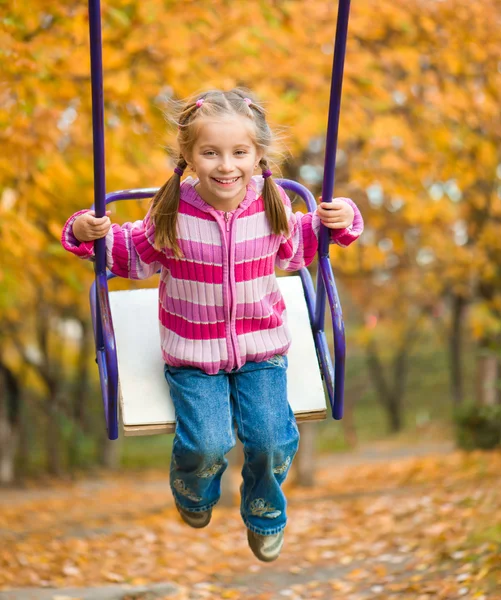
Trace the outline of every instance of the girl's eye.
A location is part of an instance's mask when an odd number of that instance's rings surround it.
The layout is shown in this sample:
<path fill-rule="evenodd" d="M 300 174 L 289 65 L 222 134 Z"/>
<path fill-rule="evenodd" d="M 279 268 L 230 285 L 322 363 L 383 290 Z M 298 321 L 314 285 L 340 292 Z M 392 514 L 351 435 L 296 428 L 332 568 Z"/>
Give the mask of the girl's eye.
<path fill-rule="evenodd" d="M 242 155 L 246 155 L 247 153 L 247 152 L 243 150 L 240 150 L 236 152 L 236 154 L 241 156 Z"/>
<path fill-rule="evenodd" d="M 215 155 L 215 152 L 213 151 L 205 151 L 204 154 L 204 156 L 211 156 Z"/>

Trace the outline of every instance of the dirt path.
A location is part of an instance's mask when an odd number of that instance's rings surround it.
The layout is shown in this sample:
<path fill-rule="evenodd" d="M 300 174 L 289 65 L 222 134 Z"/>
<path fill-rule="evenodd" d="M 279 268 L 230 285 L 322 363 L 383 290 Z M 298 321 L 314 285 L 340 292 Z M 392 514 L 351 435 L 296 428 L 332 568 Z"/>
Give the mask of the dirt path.
<path fill-rule="evenodd" d="M 309 600 L 315 598 L 349 600 L 450 600 L 464 598 L 475 600 L 501 600 L 501 456 L 494 454 L 461 455 L 445 445 L 429 447 L 367 448 L 353 454 L 320 460 L 316 488 L 288 490 L 289 519 L 284 550 L 279 560 L 269 565 L 256 562 L 246 545 L 244 528 L 236 508 L 216 510 L 209 528 L 195 532 L 181 523 L 175 511 L 165 473 L 145 473 L 82 481 L 49 489 L 13 490 L 0 493 L 0 591 L 0 600 L 124 600 L 164 598 L 171 600 L 192 600 L 236 598 L 244 600 Z"/>

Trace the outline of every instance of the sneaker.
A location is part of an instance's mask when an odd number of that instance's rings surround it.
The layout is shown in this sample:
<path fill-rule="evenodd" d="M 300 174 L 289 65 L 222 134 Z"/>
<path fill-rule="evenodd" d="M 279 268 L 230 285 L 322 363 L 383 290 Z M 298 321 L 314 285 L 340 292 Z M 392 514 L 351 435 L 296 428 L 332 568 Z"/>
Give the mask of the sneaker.
<path fill-rule="evenodd" d="M 212 508 L 204 511 L 194 512 L 186 510 L 178 504 L 176 502 L 176 507 L 183 521 L 189 525 L 194 528 L 202 528 L 206 527 L 209 523 L 211 519 L 212 513 Z"/>
<path fill-rule="evenodd" d="M 255 533 L 248 529 L 247 532 L 248 542 L 249 546 L 256 557 L 263 562 L 272 562 L 278 558 L 284 542 L 284 532 L 283 530 L 276 534 L 266 536 Z"/>

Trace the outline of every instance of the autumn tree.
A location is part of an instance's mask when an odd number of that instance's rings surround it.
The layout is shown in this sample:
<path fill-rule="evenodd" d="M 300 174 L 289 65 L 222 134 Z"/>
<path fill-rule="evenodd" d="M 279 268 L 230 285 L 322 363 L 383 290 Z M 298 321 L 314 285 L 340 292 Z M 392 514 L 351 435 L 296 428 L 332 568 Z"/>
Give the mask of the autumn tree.
<path fill-rule="evenodd" d="M 379 339 L 393 338 L 392 348 L 408 348 L 404 341 L 416 324 L 444 299 L 449 303 L 454 392 L 458 403 L 462 395 L 459 345 L 469 305 L 481 344 L 493 349 L 498 343 L 499 242 L 495 232 L 499 216 L 499 78 L 496 19 L 500 11 L 500 0 L 435 2 L 430 0 L 365 0 L 353 3 L 343 95 L 339 159 L 347 171 L 337 190 L 362 201 L 367 227 L 363 246 L 335 255 L 337 273 L 360 304 L 366 323 L 389 304 L 399 310 L 388 310 L 366 338 L 373 357 L 390 365 L 395 359 L 381 355 Z M 85 376 L 85 331 L 89 332 L 87 291 L 92 279 L 92 268 L 63 253 L 58 240 L 65 218 L 75 210 L 92 204 L 92 149 L 87 8 L 81 3 L 39 0 L 29 3 L 14 3 L 1 21 L 0 46 L 4 55 L 0 99 L 0 249 L 2 260 L 0 275 L 1 349 L 15 375 L 22 363 L 31 365 L 32 376 L 42 392 L 47 423 L 55 410 L 74 422 L 83 418 L 75 409 L 82 401 L 71 382 Z M 215 87 L 249 86 L 266 101 L 271 125 L 288 126 L 286 146 L 290 156 L 283 173 L 294 173 L 314 188 L 322 171 L 301 161 L 308 152 L 321 150 L 326 121 L 337 2 L 318 0 L 308 2 L 308 20 L 304 18 L 304 2 L 253 2 L 251 23 L 248 4 L 221 0 L 203 3 L 187 0 L 162 3 L 157 0 L 116 0 L 103 4 L 107 190 L 162 185 L 173 167 L 163 147 L 172 143 L 175 130 L 166 128 L 164 114 L 174 102 L 200 90 Z M 118 207 L 113 218 L 141 218 L 145 206 L 131 203 Z M 70 323 L 79 323 L 80 337 L 67 337 Z M 394 380 L 387 390 L 406 388 Z"/>
<path fill-rule="evenodd" d="M 350 170 L 348 191 L 362 189 L 367 192 L 366 229 L 358 272 L 344 271 L 361 286 L 369 286 L 362 302 L 368 324 L 381 312 L 381 301 L 388 303 L 386 313 L 395 313 L 392 327 L 398 332 L 406 322 L 400 347 L 414 327 L 412 317 L 402 318 L 402 306 L 415 315 L 439 313 L 442 302 L 447 301 L 452 397 L 459 404 L 464 396 L 462 381 L 462 345 L 468 305 L 475 337 L 479 340 L 479 379 L 491 397 L 495 386 L 497 357 L 484 351 L 499 347 L 498 280 L 499 237 L 495 233 L 501 208 L 499 181 L 501 156 L 498 143 L 501 126 L 499 110 L 501 84 L 497 48 L 497 19 L 501 6 L 498 0 L 478 4 L 459 0 L 447 3 L 421 1 L 388 3 L 365 2 L 354 6 L 347 69 L 346 111 L 352 124 L 343 147 Z M 377 364 L 372 340 L 368 344 L 370 363 Z M 391 367 L 397 378 L 402 377 L 402 369 Z M 395 390 L 403 387 L 394 379 Z M 377 22 L 371 19 L 377 7 Z M 397 365 L 400 359 L 396 355 L 393 364 Z M 345 257 L 336 255 L 341 264 Z"/>

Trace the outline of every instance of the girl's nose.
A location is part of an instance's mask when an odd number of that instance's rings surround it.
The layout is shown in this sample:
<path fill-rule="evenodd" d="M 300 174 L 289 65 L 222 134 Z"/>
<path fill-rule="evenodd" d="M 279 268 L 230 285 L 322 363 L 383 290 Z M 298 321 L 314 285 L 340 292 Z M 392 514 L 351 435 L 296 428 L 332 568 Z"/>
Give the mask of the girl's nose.
<path fill-rule="evenodd" d="M 233 163 L 231 159 L 231 157 L 223 157 L 219 165 L 219 170 L 223 172 L 231 172 L 233 169 Z"/>

